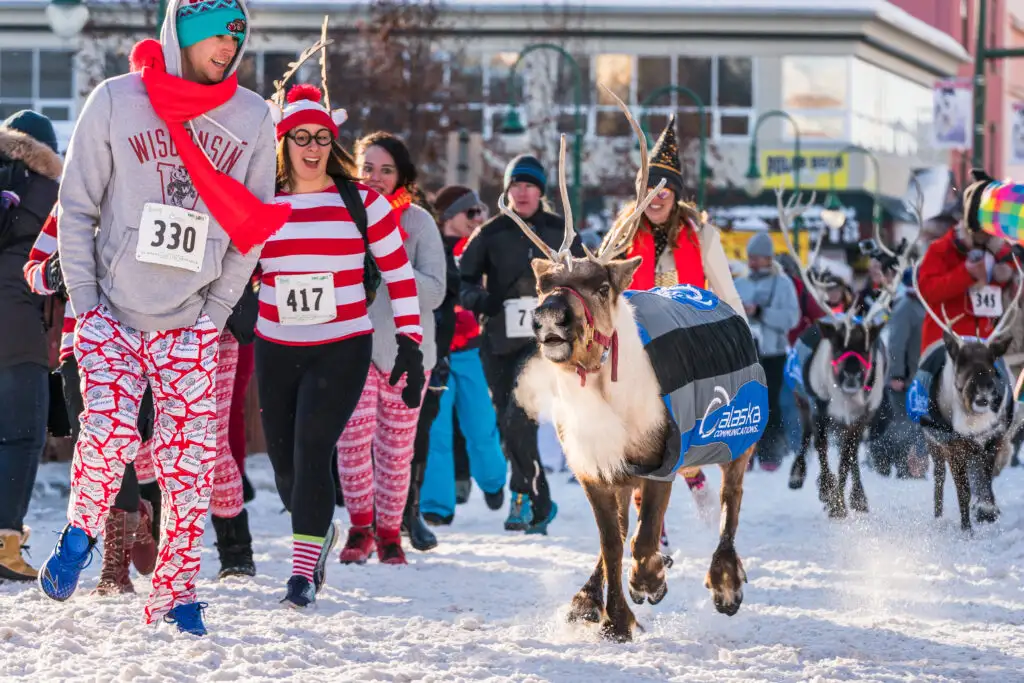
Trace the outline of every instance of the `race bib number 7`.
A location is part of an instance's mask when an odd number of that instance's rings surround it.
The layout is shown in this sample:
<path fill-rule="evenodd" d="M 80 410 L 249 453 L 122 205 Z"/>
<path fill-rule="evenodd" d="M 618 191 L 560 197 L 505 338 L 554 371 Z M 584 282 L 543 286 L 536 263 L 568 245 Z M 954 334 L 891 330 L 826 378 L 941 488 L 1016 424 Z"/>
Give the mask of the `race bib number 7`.
<path fill-rule="evenodd" d="M 533 312 L 538 304 L 538 299 L 534 297 L 520 297 L 515 299 L 511 299 L 504 302 L 506 335 L 509 339 L 533 337 Z"/>
<path fill-rule="evenodd" d="M 155 203 L 146 203 L 141 217 L 136 255 L 137 261 L 168 266 L 198 273 L 202 269 L 208 233 L 209 215 L 173 206 Z"/>
<path fill-rule="evenodd" d="M 1003 315 L 1002 291 L 999 287 L 990 285 L 972 287 L 969 291 L 970 298 L 974 315 L 978 317 L 998 318 Z"/>
<path fill-rule="evenodd" d="M 275 295 L 279 319 L 281 325 L 315 325 L 333 321 L 337 316 L 333 274 L 328 273 L 296 275 L 277 275 L 275 282 Z"/>

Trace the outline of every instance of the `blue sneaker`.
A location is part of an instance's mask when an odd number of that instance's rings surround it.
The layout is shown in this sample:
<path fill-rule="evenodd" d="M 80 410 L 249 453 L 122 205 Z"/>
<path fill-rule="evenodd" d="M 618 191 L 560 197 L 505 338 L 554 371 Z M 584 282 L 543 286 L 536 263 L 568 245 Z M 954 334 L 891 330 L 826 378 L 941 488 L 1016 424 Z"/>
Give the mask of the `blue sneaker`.
<path fill-rule="evenodd" d="M 517 493 L 512 495 L 508 517 L 503 524 L 506 531 L 521 531 L 527 529 L 530 525 L 532 521 L 532 513 L 531 502 L 526 494 Z"/>
<path fill-rule="evenodd" d="M 207 636 L 207 630 L 203 622 L 203 612 L 209 604 L 201 601 L 179 605 L 168 612 L 163 618 L 164 622 L 177 625 L 179 632 L 200 636 Z"/>
<path fill-rule="evenodd" d="M 61 533 L 53 551 L 46 561 L 39 573 L 38 581 L 41 589 L 49 598 L 59 601 L 65 601 L 75 592 L 81 572 L 91 564 L 93 550 L 96 540 L 89 537 L 86 532 L 68 524 Z"/>
<path fill-rule="evenodd" d="M 530 535 L 547 535 L 547 529 L 549 524 L 553 521 L 557 514 L 558 508 L 557 504 L 552 500 L 549 513 L 545 519 L 539 522 L 534 522 L 525 530 L 525 534 Z"/>
<path fill-rule="evenodd" d="M 298 575 L 294 575 L 287 581 L 286 596 L 279 602 L 285 606 L 298 609 L 305 608 L 315 603 L 316 597 L 316 590 L 313 584 L 307 578 Z"/>

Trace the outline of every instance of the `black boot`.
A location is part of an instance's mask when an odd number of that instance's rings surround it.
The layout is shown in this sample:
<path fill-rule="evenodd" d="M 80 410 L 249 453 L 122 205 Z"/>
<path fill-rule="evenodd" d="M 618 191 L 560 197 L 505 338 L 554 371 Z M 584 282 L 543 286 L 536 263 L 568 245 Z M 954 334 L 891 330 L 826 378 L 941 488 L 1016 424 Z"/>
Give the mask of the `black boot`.
<path fill-rule="evenodd" d="M 255 490 L 247 476 L 242 473 L 243 497 L 243 503 L 250 503 L 255 497 Z"/>
<path fill-rule="evenodd" d="M 243 508 L 240 514 L 233 518 L 212 517 L 217 539 L 216 544 L 221 564 L 221 568 L 218 574 L 218 580 L 231 576 L 255 576 L 256 571 L 252 553 L 252 540 L 249 528 L 247 510 Z"/>
<path fill-rule="evenodd" d="M 412 464 L 409 491 L 403 515 L 402 529 L 408 533 L 412 547 L 419 551 L 427 551 L 437 546 L 437 539 L 435 535 L 426 525 L 420 513 L 420 488 L 424 477 L 425 465 L 421 464 Z"/>

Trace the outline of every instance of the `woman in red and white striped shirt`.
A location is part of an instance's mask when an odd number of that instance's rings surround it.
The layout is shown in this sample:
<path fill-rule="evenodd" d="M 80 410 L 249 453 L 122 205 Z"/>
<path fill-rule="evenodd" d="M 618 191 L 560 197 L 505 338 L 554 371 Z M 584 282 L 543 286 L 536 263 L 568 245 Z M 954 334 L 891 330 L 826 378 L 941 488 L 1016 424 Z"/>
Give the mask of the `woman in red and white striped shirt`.
<path fill-rule="evenodd" d="M 311 604 L 324 581 L 326 561 L 339 533 L 332 520 L 335 503 L 331 453 L 358 402 L 370 368 L 373 330 L 368 313 L 364 281 L 367 247 L 391 296 L 398 350 L 389 381 L 392 385 L 407 377 L 403 399 L 410 405 L 418 404 L 423 386 L 422 331 L 416 283 L 389 201 L 368 188 L 355 183 L 352 158 L 335 143 L 343 112 L 330 113 L 320 102 L 322 93 L 312 85 L 293 86 L 277 125 L 279 198 L 293 207 L 290 219 L 263 247 L 260 264 L 260 312 L 256 330 L 256 372 L 264 431 L 280 497 L 291 514 L 293 533 L 293 570 L 283 602 L 299 608 Z M 357 196 L 361 205 L 347 206 L 342 191 L 354 202 Z M 365 214 L 365 236 L 358 225 Z"/>

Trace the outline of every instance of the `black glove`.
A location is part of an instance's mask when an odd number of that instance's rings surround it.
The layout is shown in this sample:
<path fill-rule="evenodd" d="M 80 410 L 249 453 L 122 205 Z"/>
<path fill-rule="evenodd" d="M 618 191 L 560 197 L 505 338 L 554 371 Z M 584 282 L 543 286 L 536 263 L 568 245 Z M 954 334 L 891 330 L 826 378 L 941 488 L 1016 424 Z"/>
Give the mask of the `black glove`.
<path fill-rule="evenodd" d="M 68 297 L 61 268 L 59 252 L 56 251 L 46 260 L 42 275 L 46 288 L 54 292 L 61 298 L 66 301 Z"/>
<path fill-rule="evenodd" d="M 389 384 L 394 387 L 405 374 L 408 382 L 402 392 L 402 400 L 408 408 L 416 408 L 420 406 L 425 379 L 423 364 L 423 356 L 418 344 L 406 335 L 396 335 L 398 347 L 394 367 L 389 378 Z"/>
<path fill-rule="evenodd" d="M 250 344 L 255 340 L 255 328 L 259 312 L 259 303 L 258 296 L 253 289 L 250 283 L 246 283 L 239 301 L 235 305 L 226 323 L 226 327 L 242 346 Z"/>

